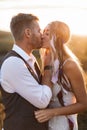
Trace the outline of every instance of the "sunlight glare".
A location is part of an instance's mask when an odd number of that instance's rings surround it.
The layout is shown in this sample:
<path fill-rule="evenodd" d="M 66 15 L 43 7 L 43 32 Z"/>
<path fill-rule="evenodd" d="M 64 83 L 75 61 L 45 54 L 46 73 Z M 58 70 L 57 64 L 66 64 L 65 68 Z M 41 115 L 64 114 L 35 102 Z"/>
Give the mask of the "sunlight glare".
<path fill-rule="evenodd" d="M 0 30 L 3 30 L 10 31 L 10 28 L 9 28 L 11 17 L 17 14 L 18 13 L 22 12 L 23 13 L 33 13 L 33 14 L 38 16 L 40 20 L 40 24 L 42 29 L 50 22 L 56 20 L 62 21 L 66 22 L 69 26 L 71 30 L 71 33 L 85 35 L 87 35 L 87 25 L 86 27 L 87 21 L 87 1 L 83 0 L 84 1 L 79 2 L 79 0 L 76 1 L 74 5 L 74 1 L 76 0 L 55 0 L 50 2 L 46 0 L 42 1 L 43 0 L 37 0 L 37 3 L 36 0 L 21 0 L 21 2 L 16 0 L 3 0 L 5 1 L 0 1 Z M 57 3 L 59 4 L 56 4 Z"/>

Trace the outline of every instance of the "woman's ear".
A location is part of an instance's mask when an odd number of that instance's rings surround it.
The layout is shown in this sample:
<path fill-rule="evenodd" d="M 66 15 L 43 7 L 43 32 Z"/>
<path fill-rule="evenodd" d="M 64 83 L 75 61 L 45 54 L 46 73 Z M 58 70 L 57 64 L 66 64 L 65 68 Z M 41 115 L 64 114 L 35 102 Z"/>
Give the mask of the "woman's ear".
<path fill-rule="evenodd" d="M 25 32 L 26 37 L 28 37 L 28 39 L 31 35 L 31 29 L 27 28 L 26 27 Z"/>

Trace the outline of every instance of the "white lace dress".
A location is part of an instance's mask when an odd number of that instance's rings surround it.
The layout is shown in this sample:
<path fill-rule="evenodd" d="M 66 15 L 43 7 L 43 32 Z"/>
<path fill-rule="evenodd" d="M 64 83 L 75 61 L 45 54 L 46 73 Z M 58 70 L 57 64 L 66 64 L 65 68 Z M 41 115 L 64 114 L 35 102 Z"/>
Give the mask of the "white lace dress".
<path fill-rule="evenodd" d="M 56 116 L 49 120 L 49 130 L 78 130 L 77 119 L 77 114 L 72 114 L 74 115 L 64 116 Z M 59 84 L 55 82 L 57 81 L 53 79 L 57 79 L 56 76 L 53 76 L 52 81 L 56 83 L 54 83 L 53 91 L 53 95 L 52 100 L 50 104 L 51 109 L 52 108 L 61 107 L 61 104 L 57 96 L 58 94 L 61 90 L 62 88 L 62 90 L 64 105 L 65 106 L 72 104 L 75 102 L 76 102 L 75 97 L 73 93 L 69 91 L 67 91 L 59 85 L 57 85 Z M 73 129 L 70 129 L 68 118 L 69 119 L 72 121 L 73 125 Z M 58 66 L 58 61 L 55 61 L 54 64 L 54 66 Z M 59 69 L 55 67 L 54 69 L 57 70 Z M 58 77 L 58 73 L 56 72 L 57 73 L 57 77 Z"/>

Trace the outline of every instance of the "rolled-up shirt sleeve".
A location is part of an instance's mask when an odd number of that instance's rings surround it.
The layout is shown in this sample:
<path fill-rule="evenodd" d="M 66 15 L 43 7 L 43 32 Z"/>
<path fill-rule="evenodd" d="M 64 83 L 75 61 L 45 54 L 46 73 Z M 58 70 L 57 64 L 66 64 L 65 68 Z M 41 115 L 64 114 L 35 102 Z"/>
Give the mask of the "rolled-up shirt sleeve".
<path fill-rule="evenodd" d="M 35 106 L 39 108 L 43 108 L 47 107 L 47 106 L 49 103 L 51 99 L 52 95 L 51 88 L 49 86 L 45 85 L 40 85 L 34 78 L 27 68 L 24 62 L 20 59 L 16 57 L 11 57 L 7 59 L 3 64 L 1 68 L 1 83 L 4 90 L 10 93 L 14 93 L 15 92 L 17 93 L 29 102 Z"/>

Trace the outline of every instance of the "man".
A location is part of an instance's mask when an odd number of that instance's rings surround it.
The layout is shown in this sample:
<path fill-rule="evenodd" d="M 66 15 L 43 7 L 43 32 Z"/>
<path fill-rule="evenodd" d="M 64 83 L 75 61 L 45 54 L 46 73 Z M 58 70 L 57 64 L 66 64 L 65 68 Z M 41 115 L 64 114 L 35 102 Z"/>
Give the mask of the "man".
<path fill-rule="evenodd" d="M 3 126 L 4 130 L 46 130 L 48 129 L 47 125 L 47 121 L 46 123 L 38 123 L 35 118 L 34 115 L 34 111 L 38 110 L 39 108 L 42 109 L 48 106 L 49 103 L 52 96 L 51 87 L 52 89 L 51 76 L 51 66 L 49 66 L 49 64 L 51 65 L 52 63 L 51 57 L 48 50 L 47 54 L 46 52 L 45 63 L 45 69 L 43 77 L 42 75 L 42 79 L 39 83 L 39 78 L 37 73 L 34 67 L 35 59 L 32 54 L 32 50 L 41 48 L 42 44 L 42 36 L 38 22 L 38 18 L 35 16 L 31 14 L 26 14 L 20 13 L 12 18 L 10 25 L 11 30 L 14 40 L 13 50 L 9 56 L 5 57 L 1 67 L 1 87 L 3 103 L 5 107 L 5 113 L 6 115 L 4 120 L 4 124 Z"/>

